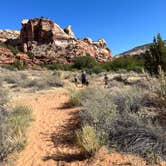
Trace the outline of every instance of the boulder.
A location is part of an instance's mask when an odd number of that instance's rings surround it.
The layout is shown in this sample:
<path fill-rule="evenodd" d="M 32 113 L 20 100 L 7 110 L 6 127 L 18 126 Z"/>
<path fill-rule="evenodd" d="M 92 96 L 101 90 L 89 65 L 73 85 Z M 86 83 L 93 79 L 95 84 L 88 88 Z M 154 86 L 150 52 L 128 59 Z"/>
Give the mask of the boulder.
<path fill-rule="evenodd" d="M 104 48 L 108 45 L 107 44 L 105 40 L 104 39 L 100 39 L 96 42 L 94 42 L 92 43 L 98 47 L 103 48 Z"/>
<path fill-rule="evenodd" d="M 68 25 L 64 30 L 64 32 L 72 38 L 76 38 L 74 32 L 72 30 L 71 25 Z"/>
<path fill-rule="evenodd" d="M 89 44 L 93 44 L 93 42 L 91 38 L 84 38 L 83 40 Z"/>

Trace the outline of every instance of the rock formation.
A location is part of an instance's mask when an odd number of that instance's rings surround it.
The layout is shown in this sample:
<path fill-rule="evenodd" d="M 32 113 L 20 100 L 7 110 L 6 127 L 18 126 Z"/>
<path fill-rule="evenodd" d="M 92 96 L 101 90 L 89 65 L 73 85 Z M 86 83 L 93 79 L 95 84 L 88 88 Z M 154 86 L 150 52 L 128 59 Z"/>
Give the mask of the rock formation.
<path fill-rule="evenodd" d="M 64 30 L 65 34 L 66 32 L 68 36 L 69 35 L 71 38 L 75 38 L 75 35 L 73 31 L 72 30 L 71 25 L 68 25 Z"/>
<path fill-rule="evenodd" d="M 49 63 L 49 64 L 58 62 L 65 63 L 73 63 L 77 57 L 82 56 L 88 55 L 93 57 L 99 62 L 104 62 L 108 61 L 112 58 L 112 54 L 110 50 L 106 47 L 107 43 L 103 38 L 95 42 L 90 38 L 79 39 L 75 37 L 74 33 L 72 30 L 70 25 L 63 29 L 58 25 L 52 21 L 48 19 L 44 18 L 35 18 L 28 20 L 22 20 L 22 27 L 21 31 L 8 31 L 2 34 L 2 31 L 0 31 L 0 42 L 6 42 L 11 39 L 18 40 L 20 41 L 17 43 L 17 48 L 21 48 L 25 55 L 12 55 L 12 57 L 15 56 L 14 58 L 27 60 L 25 54 L 29 54 L 31 58 L 33 55 L 33 63 L 37 64 L 44 63 Z M 6 57 L 6 52 L 4 56 Z M 6 34 L 5 36 L 4 38 L 4 34 Z M 2 50 L 1 53 L 2 55 Z M 28 61 L 29 63 L 29 58 Z"/>
<path fill-rule="evenodd" d="M 77 39 L 74 34 L 72 30 L 70 25 L 65 28 L 64 30 L 51 20 L 44 18 L 34 18 L 36 19 L 27 20 L 23 20 L 22 24 L 22 28 L 20 37 L 22 45 L 23 50 L 24 52 L 31 51 L 38 60 L 41 56 L 43 59 L 45 55 L 45 59 L 48 59 L 48 55 L 50 57 L 54 57 L 56 62 L 57 61 L 62 61 L 65 63 L 72 63 L 75 59 L 75 58 L 79 56 L 88 55 L 92 56 L 97 59 L 96 60 L 100 62 L 104 62 L 110 60 L 110 59 L 112 55 L 110 50 L 106 48 L 106 43 L 104 39 L 101 39 L 96 42 L 93 42 L 92 39 L 88 38 L 82 39 Z M 48 45 L 49 43 L 49 47 L 48 49 Z"/>
<path fill-rule="evenodd" d="M 54 41 L 55 40 L 65 40 L 71 37 L 61 29 L 57 24 L 50 20 L 45 18 L 34 18 L 36 19 L 27 20 L 23 20 L 22 23 L 22 27 L 20 36 L 21 42 L 22 43 L 24 52 L 26 52 L 26 51 L 25 47 L 29 48 L 30 50 L 33 45 L 34 41 L 38 43 L 39 44 L 47 44 Z"/>
<path fill-rule="evenodd" d="M 14 39 L 12 40 L 17 39 L 18 39 L 20 35 L 20 31 L 14 30 L 0 30 L 0 42 L 5 42 L 10 39 Z"/>

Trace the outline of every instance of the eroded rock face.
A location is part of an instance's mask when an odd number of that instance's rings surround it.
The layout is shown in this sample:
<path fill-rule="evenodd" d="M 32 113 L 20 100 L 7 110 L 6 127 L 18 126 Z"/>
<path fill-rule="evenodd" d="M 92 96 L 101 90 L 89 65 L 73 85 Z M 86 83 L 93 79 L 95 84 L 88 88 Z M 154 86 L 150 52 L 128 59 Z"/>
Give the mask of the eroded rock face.
<path fill-rule="evenodd" d="M 25 44 L 27 44 L 27 48 L 31 49 L 32 45 L 34 42 L 34 41 L 38 43 L 39 44 L 47 44 L 51 42 L 51 44 L 54 40 L 59 39 L 57 40 L 62 40 L 70 38 L 70 36 L 65 33 L 57 24 L 50 20 L 45 18 L 34 18 L 36 19 L 27 20 L 23 20 L 22 23 L 22 27 L 20 36 L 21 42 L 22 43 L 24 52 L 25 52 Z"/>
<path fill-rule="evenodd" d="M 48 19 L 44 18 L 35 18 L 28 20 L 26 19 L 22 21 L 22 27 L 21 32 L 17 31 L 0 31 L 0 42 L 4 42 L 7 46 L 9 45 L 16 46 L 18 50 L 20 47 L 24 53 L 20 53 L 14 54 L 8 49 L 0 48 L 0 52 L 1 56 L 0 58 L 1 62 L 0 63 L 9 62 L 11 63 L 13 60 L 18 59 L 22 61 L 27 61 L 29 65 L 29 63 L 38 65 L 41 63 L 50 64 L 58 62 L 63 63 L 73 63 L 77 57 L 88 55 L 93 57 L 99 62 L 104 62 L 108 61 L 112 58 L 112 54 L 110 50 L 105 46 L 107 45 L 104 39 L 101 39 L 95 42 L 90 38 L 79 39 L 75 37 L 74 33 L 72 30 L 70 25 L 64 29 L 52 21 Z M 29 57 L 25 56 L 29 54 Z M 12 58 L 12 61 L 9 60 Z"/>

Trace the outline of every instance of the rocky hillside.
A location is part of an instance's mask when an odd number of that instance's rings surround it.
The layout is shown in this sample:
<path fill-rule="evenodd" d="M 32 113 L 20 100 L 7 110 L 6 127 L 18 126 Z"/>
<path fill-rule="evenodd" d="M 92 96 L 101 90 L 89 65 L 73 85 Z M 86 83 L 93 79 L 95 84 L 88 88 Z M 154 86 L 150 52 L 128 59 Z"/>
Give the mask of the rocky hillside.
<path fill-rule="evenodd" d="M 119 54 L 114 57 L 116 58 L 130 56 L 139 56 L 143 53 L 145 53 L 149 48 L 151 44 L 144 44 L 146 45 L 139 46 L 125 52 Z"/>
<path fill-rule="evenodd" d="M 112 58 L 112 54 L 110 50 L 106 46 L 108 45 L 104 39 L 100 39 L 95 42 L 91 38 L 78 39 L 72 30 L 70 25 L 63 29 L 58 25 L 54 22 L 48 19 L 44 18 L 35 18 L 28 20 L 22 20 L 22 27 L 21 31 L 3 30 L 0 31 L 0 63 L 12 63 L 16 60 L 19 59 L 23 61 L 34 64 L 38 65 L 44 63 L 50 64 L 59 62 L 62 63 L 73 63 L 77 57 L 87 55 L 94 57 L 98 62 L 104 62 L 108 61 Z"/>
<path fill-rule="evenodd" d="M 5 42 L 10 39 L 18 39 L 20 35 L 20 31 L 14 30 L 0 30 L 0 42 Z"/>

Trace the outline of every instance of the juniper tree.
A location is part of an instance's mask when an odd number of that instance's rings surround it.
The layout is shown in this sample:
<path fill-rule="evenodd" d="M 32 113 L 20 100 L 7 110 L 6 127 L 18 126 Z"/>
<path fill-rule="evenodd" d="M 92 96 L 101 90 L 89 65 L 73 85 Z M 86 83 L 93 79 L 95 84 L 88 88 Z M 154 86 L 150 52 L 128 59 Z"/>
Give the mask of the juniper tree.
<path fill-rule="evenodd" d="M 149 50 L 144 54 L 145 64 L 145 68 L 152 74 L 159 74 L 158 71 L 158 66 L 162 66 L 161 67 L 164 72 L 166 72 L 166 46 L 159 33 L 157 36 L 157 39 L 155 36 L 152 44 L 153 45 L 151 45 Z"/>

